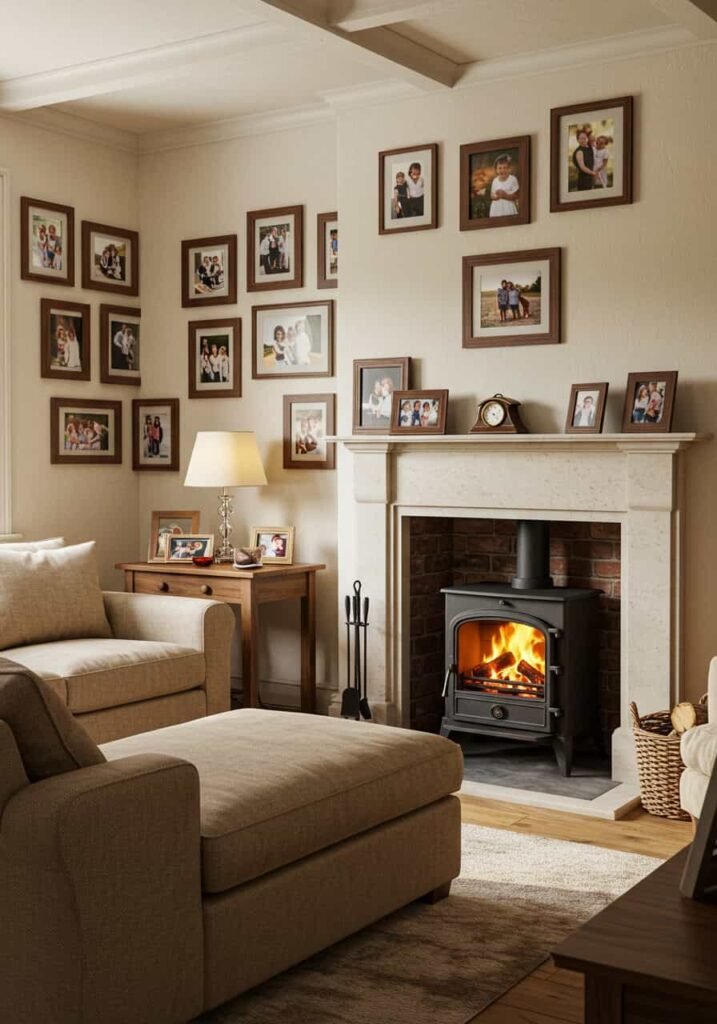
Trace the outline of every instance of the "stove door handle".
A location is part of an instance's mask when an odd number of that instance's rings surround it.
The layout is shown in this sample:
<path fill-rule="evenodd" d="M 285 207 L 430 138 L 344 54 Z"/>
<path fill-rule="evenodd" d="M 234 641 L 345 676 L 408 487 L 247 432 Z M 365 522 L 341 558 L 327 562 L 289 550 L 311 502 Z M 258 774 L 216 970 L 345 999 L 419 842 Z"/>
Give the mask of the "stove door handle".
<path fill-rule="evenodd" d="M 444 683 L 441 696 L 444 698 L 446 697 L 450 679 L 451 675 L 455 672 L 456 668 L 456 664 L 451 664 L 448 668 L 445 674 Z"/>

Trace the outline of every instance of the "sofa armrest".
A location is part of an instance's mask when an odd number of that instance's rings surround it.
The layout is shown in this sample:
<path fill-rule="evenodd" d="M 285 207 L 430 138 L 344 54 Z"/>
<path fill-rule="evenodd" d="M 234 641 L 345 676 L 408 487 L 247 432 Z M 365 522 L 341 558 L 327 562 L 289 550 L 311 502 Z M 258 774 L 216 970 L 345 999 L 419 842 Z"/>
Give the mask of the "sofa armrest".
<path fill-rule="evenodd" d="M 717 722 L 717 657 L 711 658 L 708 675 L 708 720 L 711 722 Z"/>
<path fill-rule="evenodd" d="M 0 985 L 4 1019 L 23 1024 L 51 1021 L 55 1024 L 123 1024 L 131 1020 L 170 1024 L 193 1018 L 201 1011 L 203 999 L 203 953 L 198 775 L 193 765 L 163 755 L 140 755 L 65 773 L 22 788 L 6 804 L 0 824 Z"/>
<path fill-rule="evenodd" d="M 206 669 L 205 686 L 208 715 L 229 710 L 231 683 L 231 643 L 235 627 L 234 613 L 228 605 L 220 602 L 196 598 L 115 592 L 105 592 L 103 596 L 107 616 L 114 635 L 121 639 L 160 641 L 172 643 L 202 651 L 205 657 Z"/>

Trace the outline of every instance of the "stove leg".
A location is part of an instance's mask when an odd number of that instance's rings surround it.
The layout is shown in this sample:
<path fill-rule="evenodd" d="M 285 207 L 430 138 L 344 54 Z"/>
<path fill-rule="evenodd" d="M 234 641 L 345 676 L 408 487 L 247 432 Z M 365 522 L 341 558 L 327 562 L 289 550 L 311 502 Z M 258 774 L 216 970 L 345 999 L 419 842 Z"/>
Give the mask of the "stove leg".
<path fill-rule="evenodd" d="M 563 777 L 569 777 L 572 771 L 573 753 L 573 740 L 567 738 L 555 736 L 552 741 L 553 749 L 558 765 L 560 773 Z"/>

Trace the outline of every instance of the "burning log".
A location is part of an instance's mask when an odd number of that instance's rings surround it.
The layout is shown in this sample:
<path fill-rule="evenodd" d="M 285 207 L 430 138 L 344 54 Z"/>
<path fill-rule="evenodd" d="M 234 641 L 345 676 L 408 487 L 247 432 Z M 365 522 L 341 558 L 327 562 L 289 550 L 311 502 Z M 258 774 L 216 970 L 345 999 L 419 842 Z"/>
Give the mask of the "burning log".
<path fill-rule="evenodd" d="M 510 651 L 505 651 L 490 661 L 481 663 L 472 668 L 472 674 L 476 676 L 491 678 L 491 675 L 496 675 L 500 672 L 513 666 L 516 661 L 515 655 Z"/>
<path fill-rule="evenodd" d="M 538 669 L 531 665 L 524 659 L 517 664 L 517 671 L 527 679 L 532 685 L 542 687 L 545 683 L 545 675 Z"/>

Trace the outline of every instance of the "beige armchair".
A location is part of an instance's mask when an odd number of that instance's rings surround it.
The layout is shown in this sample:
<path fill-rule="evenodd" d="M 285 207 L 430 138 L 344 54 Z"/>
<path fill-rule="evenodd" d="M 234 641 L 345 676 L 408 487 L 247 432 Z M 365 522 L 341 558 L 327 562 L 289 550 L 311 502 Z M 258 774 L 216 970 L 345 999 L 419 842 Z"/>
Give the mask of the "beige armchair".
<path fill-rule="evenodd" d="M 708 723 L 689 729 L 684 733 L 681 743 L 681 756 L 686 767 L 680 779 L 680 801 L 682 808 L 690 814 L 693 819 L 699 819 L 710 779 L 717 761 L 717 656 L 711 660 L 708 678 Z"/>

